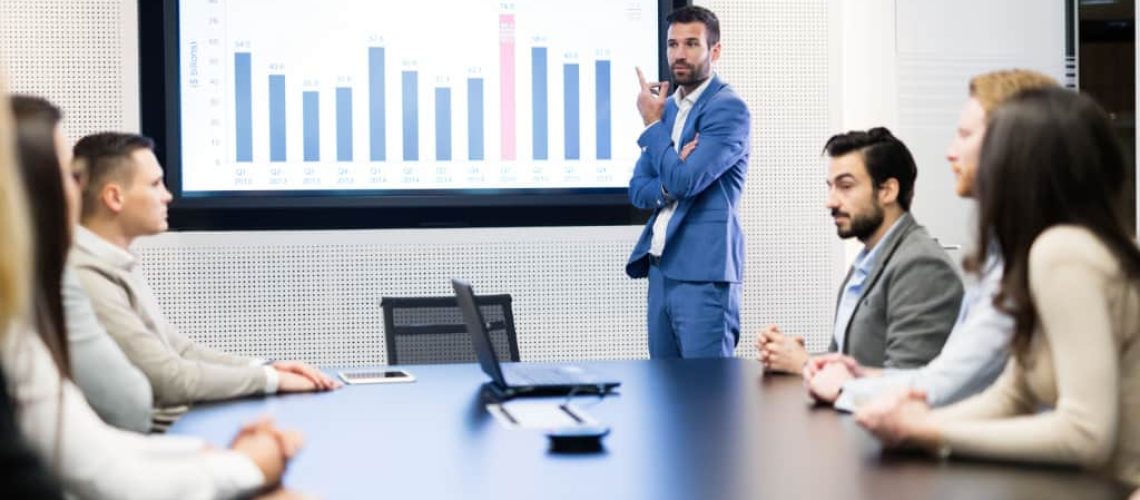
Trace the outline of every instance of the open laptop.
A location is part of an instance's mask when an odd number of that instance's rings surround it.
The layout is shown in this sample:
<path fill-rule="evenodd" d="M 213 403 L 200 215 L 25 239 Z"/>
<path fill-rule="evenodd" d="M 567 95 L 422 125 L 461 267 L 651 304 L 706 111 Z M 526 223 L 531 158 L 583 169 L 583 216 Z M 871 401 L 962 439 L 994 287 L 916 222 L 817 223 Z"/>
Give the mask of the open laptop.
<path fill-rule="evenodd" d="M 500 363 L 495 353 L 485 321 L 475 301 L 475 297 L 472 287 L 461 280 L 453 279 L 452 284 L 461 311 L 471 337 L 476 354 L 483 371 L 491 378 L 496 390 L 508 396 L 528 394 L 545 394 L 592 393 L 607 392 L 621 384 L 617 381 L 601 379 L 578 367 L 570 366 L 531 365 L 519 363 Z"/>

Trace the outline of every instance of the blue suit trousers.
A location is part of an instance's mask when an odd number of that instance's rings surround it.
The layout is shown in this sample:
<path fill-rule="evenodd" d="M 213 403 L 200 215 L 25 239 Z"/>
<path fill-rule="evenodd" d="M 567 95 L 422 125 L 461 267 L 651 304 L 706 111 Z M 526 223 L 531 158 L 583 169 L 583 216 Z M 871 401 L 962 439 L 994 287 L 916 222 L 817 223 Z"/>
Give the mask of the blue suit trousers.
<path fill-rule="evenodd" d="M 648 311 L 649 349 L 651 359 L 732 357 L 740 336 L 739 307 L 741 299 L 741 284 L 726 282 L 694 282 L 673 280 L 666 277 L 656 265 L 651 265 L 649 271 Z"/>

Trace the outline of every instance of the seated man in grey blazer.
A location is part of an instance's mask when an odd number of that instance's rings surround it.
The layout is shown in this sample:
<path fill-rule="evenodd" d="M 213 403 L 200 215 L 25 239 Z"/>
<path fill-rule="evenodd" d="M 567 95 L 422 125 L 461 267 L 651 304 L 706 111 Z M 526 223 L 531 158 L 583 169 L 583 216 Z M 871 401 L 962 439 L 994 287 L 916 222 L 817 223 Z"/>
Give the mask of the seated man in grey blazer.
<path fill-rule="evenodd" d="M 883 127 L 835 135 L 826 142 L 825 149 L 830 158 L 827 204 L 841 238 L 858 238 L 864 245 L 851 267 L 839 291 L 830 351 L 848 354 L 864 366 L 876 368 L 914 368 L 923 366 L 939 354 L 955 322 L 963 295 L 963 285 L 948 255 L 909 212 L 917 170 L 914 159 L 905 145 Z M 809 357 L 801 338 L 786 335 L 774 324 L 761 332 L 757 340 L 760 360 L 769 371 L 800 374 Z"/>
<path fill-rule="evenodd" d="M 138 265 L 138 259 L 128 249 L 137 237 L 160 233 L 167 228 L 167 206 L 172 197 L 163 184 L 163 170 L 153 152 L 151 139 L 137 135 L 111 132 L 91 135 L 80 140 L 74 147 L 74 168 L 85 174 L 86 181 L 82 187 L 81 225 L 76 232 L 76 240 L 70 263 L 90 298 L 99 320 L 129 359 L 142 371 L 152 386 L 155 405 L 162 410 L 199 401 L 218 400 L 260 394 L 325 390 L 339 387 L 338 383 L 312 367 L 300 362 L 266 362 L 216 351 L 191 341 L 166 320 Z"/>

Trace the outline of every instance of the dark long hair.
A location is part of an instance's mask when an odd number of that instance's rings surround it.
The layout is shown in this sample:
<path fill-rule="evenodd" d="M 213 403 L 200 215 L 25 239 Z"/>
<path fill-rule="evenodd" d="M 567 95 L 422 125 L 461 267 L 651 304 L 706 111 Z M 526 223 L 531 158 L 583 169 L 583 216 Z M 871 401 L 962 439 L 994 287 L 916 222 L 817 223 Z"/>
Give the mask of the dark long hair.
<path fill-rule="evenodd" d="M 994 299 L 994 305 L 1015 318 L 1014 352 L 1023 358 L 1038 322 L 1038 315 L 1031 299 L 1029 284 L 1029 255 L 1032 244 L 1041 233 L 1052 226 L 1063 224 L 1078 225 L 1092 232 L 1116 257 L 1125 276 L 1132 280 L 1140 278 L 1140 251 L 1132 240 L 1124 218 L 1124 188 L 1128 178 L 1123 151 L 1113 132 L 1107 113 L 1090 98 L 1058 87 L 1026 91 L 997 108 L 992 115 L 983 144 L 976 186 L 979 204 L 978 248 L 968 267 L 979 269 L 991 244 L 996 244 L 1004 260 L 1004 273 L 1000 291 Z"/>
<path fill-rule="evenodd" d="M 35 255 L 33 300 L 35 326 L 58 366 L 60 373 L 67 377 L 71 375 L 67 335 L 62 302 L 62 276 L 71 239 L 71 231 L 55 140 L 55 130 L 62 117 L 60 110 L 49 102 L 39 97 L 15 95 L 10 98 L 16 125 L 17 149 L 25 189 L 29 196 L 30 215 L 33 226 Z"/>

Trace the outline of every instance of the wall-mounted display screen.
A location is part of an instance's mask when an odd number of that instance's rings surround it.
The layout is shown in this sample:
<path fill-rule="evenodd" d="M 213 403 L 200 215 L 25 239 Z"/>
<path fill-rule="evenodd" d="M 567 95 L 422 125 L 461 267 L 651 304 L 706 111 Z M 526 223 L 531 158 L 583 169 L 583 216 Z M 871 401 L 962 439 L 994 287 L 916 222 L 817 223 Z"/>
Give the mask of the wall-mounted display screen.
<path fill-rule="evenodd" d="M 417 191 L 502 194 L 502 190 L 624 188 L 639 152 L 635 139 L 644 127 L 634 105 L 637 89 L 634 67 L 658 74 L 658 0 L 579 0 L 571 3 L 542 0 L 419 0 L 412 2 L 357 0 L 205 0 L 181 2 L 178 7 L 178 64 L 182 197 L 226 196 L 244 191 L 341 195 L 345 190 L 409 195 Z"/>
<path fill-rule="evenodd" d="M 636 108 L 638 66 L 645 74 L 663 76 L 664 18 L 678 0 L 162 0 L 139 0 L 139 52 L 143 132 L 155 139 L 174 199 L 170 224 L 177 229 L 287 229 L 637 224 L 646 215 L 630 207 L 625 190 L 639 151 L 636 141 L 644 127 Z"/>

